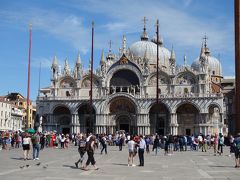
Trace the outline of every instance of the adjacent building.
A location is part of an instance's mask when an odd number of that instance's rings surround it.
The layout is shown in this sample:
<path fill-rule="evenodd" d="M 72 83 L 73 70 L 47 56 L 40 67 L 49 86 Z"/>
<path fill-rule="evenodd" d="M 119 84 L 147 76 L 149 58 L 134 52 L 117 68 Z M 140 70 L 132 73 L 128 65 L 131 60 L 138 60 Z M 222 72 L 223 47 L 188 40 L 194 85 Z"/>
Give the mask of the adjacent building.
<path fill-rule="evenodd" d="M 15 131 L 22 130 L 23 117 L 23 113 L 22 113 L 21 109 L 19 109 L 13 104 L 6 99 L 6 97 L 0 97 L 0 130 L 3 131 Z"/>
<path fill-rule="evenodd" d="M 36 107 L 34 107 L 32 102 L 30 99 L 30 103 L 28 108 L 27 105 L 27 99 L 19 93 L 9 93 L 9 94 L 5 96 L 8 101 L 13 104 L 16 108 L 21 110 L 22 111 L 23 121 L 23 128 L 32 128 L 34 127 L 34 123 L 36 111 Z"/>

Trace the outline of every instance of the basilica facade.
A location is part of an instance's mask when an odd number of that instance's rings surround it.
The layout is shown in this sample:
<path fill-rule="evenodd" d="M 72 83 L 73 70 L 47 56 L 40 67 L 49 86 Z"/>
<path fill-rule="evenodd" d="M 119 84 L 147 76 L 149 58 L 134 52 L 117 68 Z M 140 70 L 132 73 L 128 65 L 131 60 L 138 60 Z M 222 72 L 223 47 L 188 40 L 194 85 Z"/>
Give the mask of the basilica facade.
<path fill-rule="evenodd" d="M 64 133 L 92 132 L 97 134 L 102 133 L 115 133 L 116 131 L 123 130 L 132 134 L 151 134 L 156 133 L 164 135 L 169 134 L 178 135 L 176 134 L 189 135 L 202 133 L 204 134 L 227 133 L 227 127 L 224 121 L 224 106 L 222 90 L 220 84 L 222 80 L 222 69 L 221 64 L 218 59 L 212 56 L 209 47 L 208 49 L 206 37 L 199 49 L 199 55 L 190 66 L 184 56 L 184 65 L 178 65 L 176 59 L 175 53 L 173 49 L 169 50 L 165 47 L 161 37 L 154 36 L 151 40 L 148 36 L 145 24 L 139 40 L 128 46 L 126 37 L 123 35 L 121 47 L 118 53 L 114 54 L 110 45 L 109 50 L 106 56 L 102 53 L 99 66 L 93 74 L 93 80 L 92 103 L 89 103 L 89 93 L 91 84 L 90 66 L 88 69 L 83 69 L 82 62 L 79 53 L 76 59 L 75 67 L 71 70 L 66 58 L 64 68 L 60 69 L 56 56 L 54 56 L 51 68 L 52 72 L 51 85 L 45 88 L 41 88 L 40 94 L 37 98 L 37 113 L 43 130 L 50 131 L 55 130 Z M 159 58 L 158 79 L 157 77 L 157 47 L 159 54 Z M 157 90 L 159 95 L 159 100 L 157 104 L 156 98 Z"/>

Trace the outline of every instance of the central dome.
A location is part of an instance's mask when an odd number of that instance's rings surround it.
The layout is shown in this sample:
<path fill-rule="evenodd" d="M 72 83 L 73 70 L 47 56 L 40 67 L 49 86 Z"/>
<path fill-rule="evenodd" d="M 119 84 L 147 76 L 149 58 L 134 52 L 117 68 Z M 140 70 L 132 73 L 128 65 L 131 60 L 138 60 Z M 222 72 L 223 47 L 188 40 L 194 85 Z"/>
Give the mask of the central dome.
<path fill-rule="evenodd" d="M 146 55 L 146 57 L 149 61 L 150 64 L 156 64 L 157 50 L 157 45 L 152 42 L 148 41 L 138 41 L 134 43 L 130 46 L 130 51 L 132 55 L 136 58 L 144 58 Z"/>
<path fill-rule="evenodd" d="M 142 40 L 143 41 L 138 41 L 134 43 L 130 46 L 130 52 L 134 57 L 135 58 L 139 58 L 143 59 L 145 57 L 149 60 L 149 64 L 156 64 L 157 62 L 157 45 L 154 43 L 150 41 L 146 41 Z M 168 67 L 169 63 L 170 53 L 171 52 L 164 47 L 163 46 L 159 46 L 159 56 L 160 64 L 164 66 Z"/>

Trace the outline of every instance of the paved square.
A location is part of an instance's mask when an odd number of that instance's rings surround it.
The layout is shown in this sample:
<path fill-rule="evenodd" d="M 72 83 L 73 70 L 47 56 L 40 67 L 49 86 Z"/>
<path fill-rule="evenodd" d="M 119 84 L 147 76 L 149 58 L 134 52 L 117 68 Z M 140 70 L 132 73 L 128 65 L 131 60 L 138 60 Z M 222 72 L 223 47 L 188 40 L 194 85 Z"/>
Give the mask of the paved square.
<path fill-rule="evenodd" d="M 127 162 L 128 152 L 126 146 L 123 149 L 123 151 L 118 151 L 118 147 L 114 146 L 108 146 L 108 154 L 101 155 L 99 149 L 96 151 L 95 156 L 99 170 L 94 170 L 84 171 L 76 168 L 74 164 L 78 157 L 77 147 L 72 146 L 68 149 L 61 149 L 47 148 L 40 152 L 40 161 L 32 161 L 34 160 L 23 161 L 22 156 L 23 152 L 22 149 L 14 149 L 9 151 L 3 150 L 0 151 L 0 179 L 14 180 L 18 179 L 33 180 L 68 180 L 83 179 L 100 180 L 123 180 L 127 179 L 134 180 L 144 180 L 148 179 L 155 180 L 182 180 L 215 179 L 223 179 L 240 180 L 240 168 L 234 168 L 234 157 L 228 157 L 229 148 L 225 147 L 223 156 L 213 156 L 213 151 L 212 149 L 207 152 L 194 152 L 190 151 L 184 152 L 176 152 L 171 156 L 164 156 L 162 149 L 156 157 L 152 151 L 149 155 L 145 153 L 145 167 L 128 167 Z M 138 164 L 138 158 L 136 155 L 135 160 L 135 164 Z M 29 164 L 29 168 L 25 166 Z"/>

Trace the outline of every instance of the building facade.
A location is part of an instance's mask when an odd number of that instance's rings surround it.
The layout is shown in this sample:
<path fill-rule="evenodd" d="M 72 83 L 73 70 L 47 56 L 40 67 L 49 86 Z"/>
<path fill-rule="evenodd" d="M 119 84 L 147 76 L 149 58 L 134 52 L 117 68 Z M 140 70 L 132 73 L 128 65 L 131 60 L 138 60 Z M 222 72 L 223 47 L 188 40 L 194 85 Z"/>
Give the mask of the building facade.
<path fill-rule="evenodd" d="M 10 93 L 4 97 L 8 100 L 6 101 L 8 101 L 13 104 L 16 108 L 21 110 L 22 114 L 23 122 L 22 127 L 23 129 L 32 128 L 34 127 L 34 124 L 36 112 L 36 107 L 34 107 L 32 101 L 30 100 L 28 108 L 27 105 L 27 100 L 24 96 L 19 93 L 15 92 L 17 93 Z"/>
<path fill-rule="evenodd" d="M 223 95 L 221 87 L 222 75 L 222 69 L 220 61 L 212 56 L 206 42 L 206 37 L 200 50 L 200 54 L 192 64 L 188 65 L 185 56 L 183 65 L 177 65 L 175 53 L 173 49 L 169 50 L 165 47 L 161 37 L 157 38 L 156 35 L 150 40 L 147 33 L 145 24 L 139 40 L 128 47 L 126 37 L 123 36 L 121 48 L 117 54 L 114 54 L 110 46 L 109 50 L 106 56 L 102 53 L 100 60 L 100 65 L 93 75 L 93 103 L 89 104 L 89 94 L 91 82 L 90 67 L 84 71 L 79 53 L 77 57 L 75 67 L 71 70 L 66 58 L 64 68 L 60 69 L 55 55 L 53 59 L 52 68 L 51 86 L 40 89 L 40 94 L 37 98 L 37 116 L 40 117 L 43 130 L 50 131 L 55 130 L 65 133 L 92 132 L 95 133 L 113 133 L 119 130 L 124 130 L 132 134 L 151 134 L 155 133 L 164 134 L 210 134 L 222 132 L 227 134 L 227 128 L 223 120 Z M 157 79 L 157 47 L 159 54 L 159 71 Z M 156 102 L 157 89 L 159 93 L 159 103 Z"/>
<path fill-rule="evenodd" d="M 0 130 L 4 131 L 7 130 L 11 130 L 12 127 L 10 126 L 12 125 L 11 122 L 11 110 L 12 108 L 10 103 L 9 102 L 5 102 L 1 100 L 0 103 L 0 113 L 1 111 L 0 118 Z"/>
<path fill-rule="evenodd" d="M 1 98 L 0 103 L 0 130 L 3 131 L 15 131 L 22 130 L 23 116 L 23 114 L 21 110 L 19 109 L 14 105 L 10 102 L 5 99 L 7 98 Z"/>

